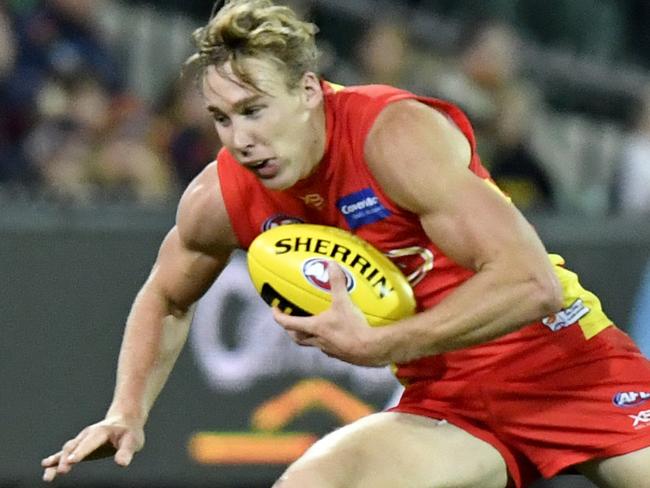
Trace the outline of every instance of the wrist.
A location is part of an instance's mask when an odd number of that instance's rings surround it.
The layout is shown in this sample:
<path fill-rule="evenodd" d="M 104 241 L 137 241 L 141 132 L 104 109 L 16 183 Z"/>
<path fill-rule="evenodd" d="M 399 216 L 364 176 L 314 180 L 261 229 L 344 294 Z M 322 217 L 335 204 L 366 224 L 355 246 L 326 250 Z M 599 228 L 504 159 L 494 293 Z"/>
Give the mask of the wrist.
<path fill-rule="evenodd" d="M 419 359 L 423 357 L 436 355 L 438 352 L 430 336 L 425 337 L 413 328 L 413 322 L 408 319 L 404 319 L 385 326 L 377 328 L 378 335 L 376 339 L 382 345 L 379 354 L 383 354 L 387 364 L 400 364 Z"/>
<path fill-rule="evenodd" d="M 120 404 L 113 403 L 109 408 L 105 416 L 105 419 L 112 422 L 135 424 L 142 426 L 146 423 L 148 415 L 139 408 L 136 408 L 132 406 L 128 407 Z"/>
<path fill-rule="evenodd" d="M 370 355 L 374 360 L 375 365 L 382 366 L 400 362 L 400 356 L 392 329 L 394 324 L 384 326 L 378 327 L 373 327 L 369 347 Z"/>

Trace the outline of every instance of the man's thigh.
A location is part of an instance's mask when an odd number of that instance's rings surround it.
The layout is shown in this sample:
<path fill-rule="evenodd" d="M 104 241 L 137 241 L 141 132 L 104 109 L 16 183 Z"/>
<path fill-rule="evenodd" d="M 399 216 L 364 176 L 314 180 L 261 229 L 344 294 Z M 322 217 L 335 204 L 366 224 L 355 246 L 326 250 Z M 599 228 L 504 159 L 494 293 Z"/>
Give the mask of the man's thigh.
<path fill-rule="evenodd" d="M 627 454 L 612 457 L 604 459 L 597 459 L 583 463 L 576 467 L 579 471 L 589 478 L 601 488 L 650 488 L 650 446 Z"/>
<path fill-rule="evenodd" d="M 335 431 L 319 441 L 288 469 L 275 486 L 283 488 L 291 488 L 308 486 L 312 488 L 336 487 L 355 488 L 414 488 L 457 487 L 505 488 L 508 478 L 506 464 L 498 451 L 489 444 L 450 424 L 415 415 L 393 412 L 384 412 L 371 415 Z"/>

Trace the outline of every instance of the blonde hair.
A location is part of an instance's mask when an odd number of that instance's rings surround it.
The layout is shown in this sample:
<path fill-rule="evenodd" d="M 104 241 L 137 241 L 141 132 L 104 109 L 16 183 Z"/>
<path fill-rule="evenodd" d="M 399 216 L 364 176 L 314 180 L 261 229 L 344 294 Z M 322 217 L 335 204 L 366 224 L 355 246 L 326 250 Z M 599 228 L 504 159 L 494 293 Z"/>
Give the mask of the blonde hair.
<path fill-rule="evenodd" d="M 198 29 L 192 34 L 197 52 L 188 58 L 185 64 L 186 71 L 191 70 L 200 80 L 208 66 L 213 66 L 222 71 L 225 63 L 230 63 L 234 74 L 243 82 L 252 86 L 258 90 L 251 75 L 242 64 L 245 59 L 250 57 L 270 60 L 281 68 L 285 75 L 288 87 L 294 89 L 305 72 L 317 70 L 319 53 L 315 43 L 317 28 L 314 24 L 300 20 L 291 8 L 276 5 L 270 0 L 227 0 L 224 5 L 210 20 L 205 26 Z"/>

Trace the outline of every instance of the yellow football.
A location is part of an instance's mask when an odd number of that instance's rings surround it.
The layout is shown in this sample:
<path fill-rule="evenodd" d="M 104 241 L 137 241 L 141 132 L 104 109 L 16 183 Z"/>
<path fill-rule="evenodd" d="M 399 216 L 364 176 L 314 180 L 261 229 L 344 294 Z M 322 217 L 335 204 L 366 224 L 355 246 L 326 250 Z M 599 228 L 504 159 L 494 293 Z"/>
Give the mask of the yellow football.
<path fill-rule="evenodd" d="M 248 251 L 247 264 L 254 286 L 265 302 L 293 315 L 306 316 L 320 313 L 329 308 L 331 301 L 328 266 L 332 260 L 340 264 L 346 276 L 346 285 L 352 300 L 363 313 L 371 326 L 386 325 L 414 313 L 416 306 L 412 289 L 404 275 L 384 254 L 364 240 L 346 231 L 333 227 L 311 224 L 292 224 L 278 226 L 262 233 L 253 241 Z"/>

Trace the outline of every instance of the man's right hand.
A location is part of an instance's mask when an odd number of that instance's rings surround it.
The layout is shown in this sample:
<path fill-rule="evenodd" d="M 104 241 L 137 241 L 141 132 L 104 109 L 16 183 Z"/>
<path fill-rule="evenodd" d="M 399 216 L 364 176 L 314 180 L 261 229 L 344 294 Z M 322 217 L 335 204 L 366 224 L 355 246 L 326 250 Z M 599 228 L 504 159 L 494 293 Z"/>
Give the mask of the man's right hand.
<path fill-rule="evenodd" d="M 56 476 L 66 474 L 79 462 L 107 457 L 114 455 L 114 459 L 117 464 L 125 467 L 129 465 L 135 453 L 142 449 L 145 437 L 143 427 L 139 424 L 133 425 L 123 420 L 106 419 L 89 426 L 84 429 L 74 438 L 67 441 L 60 451 L 43 459 L 40 463 L 44 469 L 43 480 L 47 482 L 54 480 Z"/>

